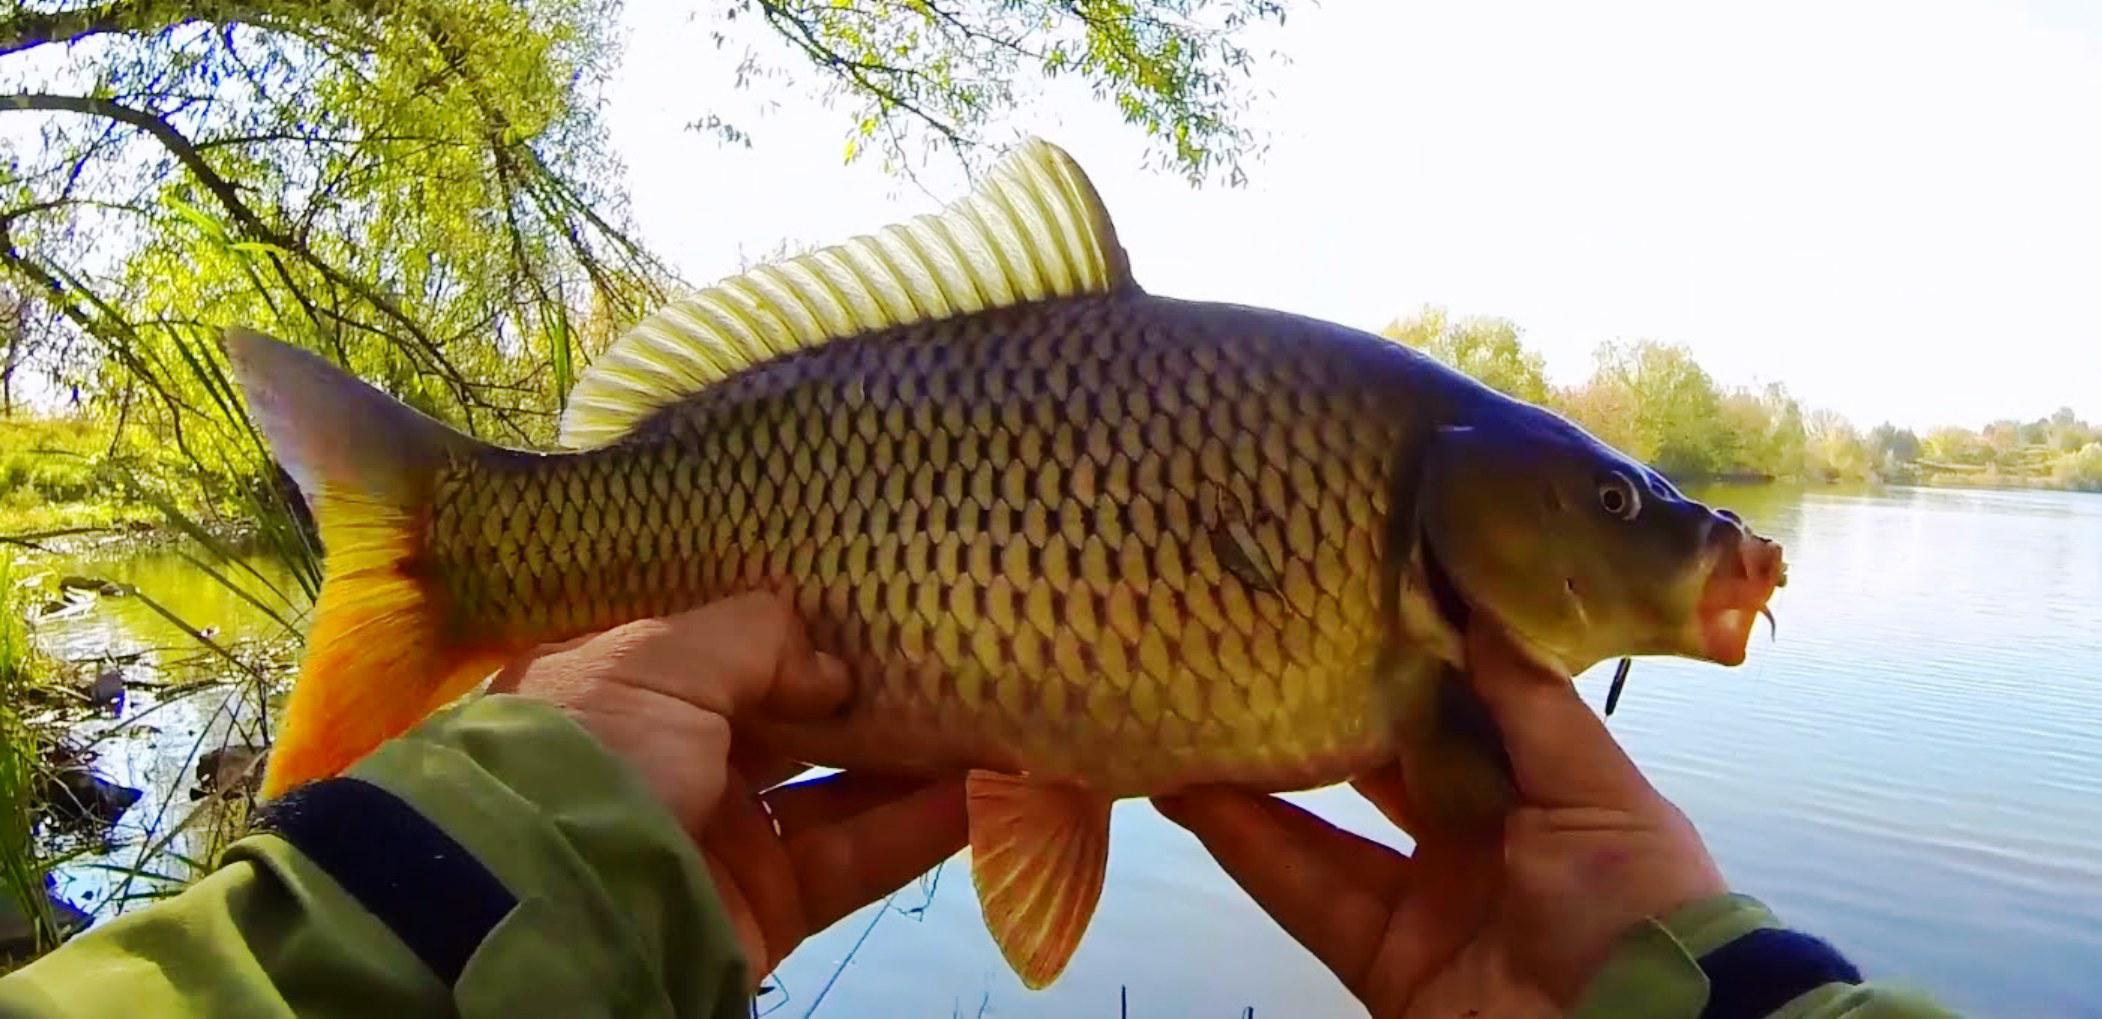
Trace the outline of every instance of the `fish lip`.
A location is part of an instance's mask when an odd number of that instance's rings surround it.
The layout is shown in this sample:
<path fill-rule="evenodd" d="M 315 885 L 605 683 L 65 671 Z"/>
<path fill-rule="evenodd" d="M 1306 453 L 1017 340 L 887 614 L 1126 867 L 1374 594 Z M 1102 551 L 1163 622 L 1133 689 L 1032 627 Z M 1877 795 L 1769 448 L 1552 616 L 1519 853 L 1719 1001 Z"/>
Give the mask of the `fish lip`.
<path fill-rule="evenodd" d="M 1718 542 L 1703 581 L 1693 621 L 1693 641 L 1699 658 L 1727 666 L 1737 666 L 1746 659 L 1751 631 L 1776 590 L 1786 582 L 1785 554 L 1778 543 L 1740 528 Z"/>

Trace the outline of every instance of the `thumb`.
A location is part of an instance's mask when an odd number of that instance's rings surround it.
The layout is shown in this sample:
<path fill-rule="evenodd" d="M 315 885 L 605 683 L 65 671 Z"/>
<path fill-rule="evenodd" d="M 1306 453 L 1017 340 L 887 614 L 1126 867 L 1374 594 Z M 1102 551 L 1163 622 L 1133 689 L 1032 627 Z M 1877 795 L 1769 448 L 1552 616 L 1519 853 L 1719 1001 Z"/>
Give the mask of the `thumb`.
<path fill-rule="evenodd" d="M 1501 625 L 1485 613 L 1476 613 L 1467 632 L 1468 677 L 1499 727 L 1522 798 L 1540 806 L 1586 806 L 1631 808 L 1657 795 L 1639 770 L 1576 691 L 1570 677 L 1528 655 Z"/>
<path fill-rule="evenodd" d="M 787 718 L 821 717 L 844 706 L 853 694 L 852 675 L 842 659 L 815 649 L 793 603 L 777 592 L 762 590 L 729 597 L 669 616 L 634 621 L 609 632 L 608 657 L 623 680 L 671 696 L 728 718 L 756 714 Z"/>

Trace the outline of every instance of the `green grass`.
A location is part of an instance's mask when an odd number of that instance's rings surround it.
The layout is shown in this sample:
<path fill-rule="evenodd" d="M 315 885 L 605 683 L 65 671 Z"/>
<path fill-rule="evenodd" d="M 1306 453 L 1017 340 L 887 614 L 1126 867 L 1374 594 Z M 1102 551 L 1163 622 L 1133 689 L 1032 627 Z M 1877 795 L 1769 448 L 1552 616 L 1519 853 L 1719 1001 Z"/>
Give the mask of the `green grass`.
<path fill-rule="evenodd" d="M 46 895 L 45 876 L 49 867 L 35 839 L 34 796 L 42 768 L 39 735 L 14 709 L 28 700 L 35 656 L 16 596 L 17 589 L 11 560 L 0 555 L 0 898 L 12 904 L 32 925 L 36 953 L 55 946 L 62 936 Z M 0 958 L 0 970 L 9 963 Z"/>
<path fill-rule="evenodd" d="M 18 535 L 87 528 L 123 528 L 156 522 L 158 512 L 129 498 L 121 485 L 99 468 L 111 452 L 111 425 L 90 417 L 41 418 L 17 417 L 0 420 L 0 535 Z M 114 450 L 119 457 L 133 457 L 140 453 L 129 441 Z"/>

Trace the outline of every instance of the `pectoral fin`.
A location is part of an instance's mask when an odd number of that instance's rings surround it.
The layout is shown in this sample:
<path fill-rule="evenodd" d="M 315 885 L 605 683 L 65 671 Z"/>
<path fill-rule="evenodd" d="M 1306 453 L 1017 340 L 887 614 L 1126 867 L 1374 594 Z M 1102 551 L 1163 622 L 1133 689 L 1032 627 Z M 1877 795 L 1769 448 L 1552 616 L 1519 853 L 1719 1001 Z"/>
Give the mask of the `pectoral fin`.
<path fill-rule="evenodd" d="M 1418 816 L 1412 818 L 1427 829 L 1454 835 L 1472 835 L 1494 830 L 1517 796 L 1512 768 L 1494 720 L 1463 674 L 1449 668 L 1439 670 L 1418 713 L 1406 718 L 1401 763 Z"/>
<path fill-rule="evenodd" d="M 1030 990 L 1047 986 L 1062 972 L 1078 946 L 1099 900 L 1107 862 L 1110 800 L 1076 787 L 981 770 L 971 772 L 967 780 L 967 803 L 973 879 L 987 926 L 1010 966 Z"/>

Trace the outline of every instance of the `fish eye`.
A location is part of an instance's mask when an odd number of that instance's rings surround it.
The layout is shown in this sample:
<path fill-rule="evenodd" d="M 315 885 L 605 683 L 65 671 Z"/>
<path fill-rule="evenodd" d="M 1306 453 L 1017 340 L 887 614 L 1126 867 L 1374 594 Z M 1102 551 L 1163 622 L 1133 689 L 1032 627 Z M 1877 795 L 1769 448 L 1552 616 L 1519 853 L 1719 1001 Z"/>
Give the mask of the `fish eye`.
<path fill-rule="evenodd" d="M 1641 505 L 1639 495 L 1632 481 L 1620 472 L 1609 472 L 1598 480 L 1598 498 L 1601 508 L 1611 515 L 1626 521 L 1633 521 L 1640 512 Z"/>

